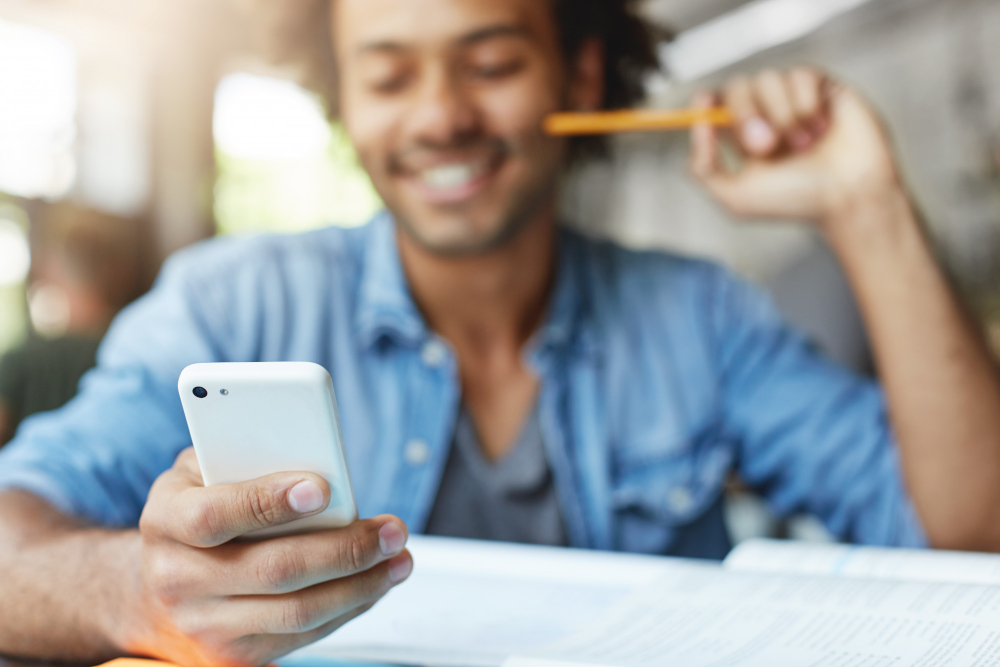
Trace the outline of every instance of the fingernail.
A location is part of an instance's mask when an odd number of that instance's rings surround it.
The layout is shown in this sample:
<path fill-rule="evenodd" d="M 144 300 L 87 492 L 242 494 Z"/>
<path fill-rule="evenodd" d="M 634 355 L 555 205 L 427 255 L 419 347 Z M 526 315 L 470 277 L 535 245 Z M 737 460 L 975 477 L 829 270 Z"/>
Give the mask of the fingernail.
<path fill-rule="evenodd" d="M 769 124 L 762 119 L 758 118 L 752 118 L 744 123 L 742 131 L 743 139 L 746 145 L 751 148 L 762 151 L 770 149 L 776 140 L 776 136 Z"/>
<path fill-rule="evenodd" d="M 288 501 L 293 510 L 302 514 L 306 514 L 314 512 L 322 508 L 324 501 L 323 491 L 314 482 L 306 480 L 298 483 L 289 490 L 288 495 Z"/>
<path fill-rule="evenodd" d="M 408 577 L 412 570 L 412 561 L 409 555 L 402 555 L 390 561 L 389 562 L 389 578 L 391 583 L 395 584 L 403 580 Z"/>
<path fill-rule="evenodd" d="M 390 522 L 382 526 L 379 531 L 379 541 L 382 554 L 386 556 L 393 556 L 401 551 L 406 541 L 406 536 L 403 530 L 398 527 L 395 523 Z"/>

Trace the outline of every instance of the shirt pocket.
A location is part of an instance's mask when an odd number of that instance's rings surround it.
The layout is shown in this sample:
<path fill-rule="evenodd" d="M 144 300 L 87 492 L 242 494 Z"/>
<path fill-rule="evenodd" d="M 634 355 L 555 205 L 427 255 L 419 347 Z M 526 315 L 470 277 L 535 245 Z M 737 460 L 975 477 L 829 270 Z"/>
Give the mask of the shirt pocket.
<path fill-rule="evenodd" d="M 626 444 L 616 449 L 612 489 L 612 506 L 619 529 L 619 541 L 624 549 L 649 553 L 666 553 L 677 531 L 701 518 L 718 499 L 735 458 L 734 449 L 711 427 L 681 442 L 653 441 Z"/>

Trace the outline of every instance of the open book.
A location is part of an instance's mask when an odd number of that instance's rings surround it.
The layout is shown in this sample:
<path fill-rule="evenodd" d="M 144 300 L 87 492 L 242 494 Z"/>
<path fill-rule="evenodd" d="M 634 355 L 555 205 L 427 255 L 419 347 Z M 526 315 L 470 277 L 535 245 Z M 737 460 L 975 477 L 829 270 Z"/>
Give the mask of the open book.
<path fill-rule="evenodd" d="M 982 667 L 1000 664 L 1000 555 L 935 552 L 754 540 L 739 545 L 723 563 L 413 536 L 409 547 L 416 563 L 413 574 L 370 611 L 298 655 L 450 667 L 568 667 L 572 665 L 709 667 L 744 666 Z"/>

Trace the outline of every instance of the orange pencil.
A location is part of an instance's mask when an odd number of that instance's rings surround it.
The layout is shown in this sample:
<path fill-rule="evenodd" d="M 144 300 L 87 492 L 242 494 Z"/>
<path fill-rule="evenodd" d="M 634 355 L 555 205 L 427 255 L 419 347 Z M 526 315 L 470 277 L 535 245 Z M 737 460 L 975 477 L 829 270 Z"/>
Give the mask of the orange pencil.
<path fill-rule="evenodd" d="M 627 132 L 672 130 L 688 129 L 694 124 L 706 122 L 718 126 L 728 126 L 733 124 L 734 118 L 728 109 L 718 107 L 707 109 L 653 110 L 626 110 L 603 112 L 589 112 L 585 113 L 571 112 L 550 114 L 545 120 L 544 127 L 547 134 L 560 136 L 577 135 L 588 135 Z"/>

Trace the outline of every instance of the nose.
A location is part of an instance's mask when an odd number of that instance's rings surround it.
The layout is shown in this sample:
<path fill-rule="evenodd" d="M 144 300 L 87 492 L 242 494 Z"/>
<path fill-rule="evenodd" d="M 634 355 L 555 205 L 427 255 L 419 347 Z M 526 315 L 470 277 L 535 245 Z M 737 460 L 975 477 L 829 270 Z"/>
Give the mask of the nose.
<path fill-rule="evenodd" d="M 476 135 L 480 128 L 480 116 L 473 101 L 456 77 L 443 66 L 428 72 L 421 84 L 419 91 L 409 115 L 408 125 L 415 139 L 427 144 L 448 146 L 459 143 L 465 138 Z"/>

